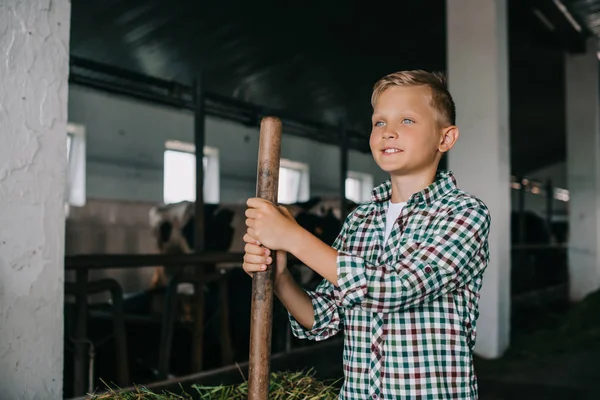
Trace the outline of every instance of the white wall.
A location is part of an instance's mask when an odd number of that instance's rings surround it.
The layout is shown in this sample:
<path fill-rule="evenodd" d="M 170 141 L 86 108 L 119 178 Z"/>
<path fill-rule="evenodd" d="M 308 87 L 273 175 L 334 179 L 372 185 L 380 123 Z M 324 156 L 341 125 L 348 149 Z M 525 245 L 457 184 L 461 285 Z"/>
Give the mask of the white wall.
<path fill-rule="evenodd" d="M 69 122 L 85 124 L 87 139 L 87 192 L 89 198 L 94 198 L 162 202 L 163 156 L 166 140 L 177 140 L 193 142 L 193 113 L 155 105 L 78 86 L 71 84 L 69 95 Z M 208 117 L 206 123 L 206 145 L 216 147 L 220 150 L 221 198 L 222 203 L 241 202 L 255 194 L 259 128 L 248 128 L 236 123 Z M 310 164 L 311 195 L 338 195 L 339 151 L 336 146 L 326 145 L 284 134 L 281 153 L 282 157 Z M 375 185 L 386 179 L 386 175 L 380 171 L 369 153 L 365 154 L 351 151 L 349 155 L 349 169 L 373 174 Z M 366 132 L 365 141 L 369 140 Z"/>
<path fill-rule="evenodd" d="M 0 114 L 0 399 L 61 399 L 63 376 L 63 319 L 64 239 L 65 225 L 63 203 L 67 159 L 65 141 L 67 119 L 70 0 L 7 0 L 0 3 L 0 48 L 2 55 L 0 66 L 1 107 Z"/>

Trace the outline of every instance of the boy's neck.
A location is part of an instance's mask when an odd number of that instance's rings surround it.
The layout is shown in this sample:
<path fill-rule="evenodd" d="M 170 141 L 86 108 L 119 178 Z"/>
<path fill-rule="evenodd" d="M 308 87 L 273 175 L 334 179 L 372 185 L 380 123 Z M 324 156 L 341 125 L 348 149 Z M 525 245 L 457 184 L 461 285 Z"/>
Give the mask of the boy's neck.
<path fill-rule="evenodd" d="M 407 202 L 410 197 L 414 194 L 421 191 L 426 188 L 434 182 L 438 170 L 433 170 L 428 170 L 418 173 L 406 175 L 397 175 L 391 174 L 390 179 L 391 179 L 392 191 L 391 202 L 394 203 Z"/>

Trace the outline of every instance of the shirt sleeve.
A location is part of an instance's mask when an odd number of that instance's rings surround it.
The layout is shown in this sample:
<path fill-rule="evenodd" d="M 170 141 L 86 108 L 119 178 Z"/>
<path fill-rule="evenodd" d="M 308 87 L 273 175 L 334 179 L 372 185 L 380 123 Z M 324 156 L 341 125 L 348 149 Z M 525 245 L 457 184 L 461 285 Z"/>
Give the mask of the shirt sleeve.
<path fill-rule="evenodd" d="M 340 290 L 324 278 L 314 291 L 305 290 L 311 300 L 314 312 L 314 323 L 312 329 L 307 329 L 301 324 L 288 312 L 290 322 L 293 335 L 300 339 L 306 339 L 318 341 L 324 340 L 336 335 L 343 327 L 343 311 L 340 305 Z M 332 245 L 333 249 L 340 250 L 346 231 L 346 223 L 345 222 L 342 230 Z"/>
<path fill-rule="evenodd" d="M 311 299 L 314 311 L 314 323 L 312 329 L 307 329 L 302 325 L 288 312 L 293 335 L 300 339 L 306 339 L 318 341 L 324 340 L 336 335 L 342 328 L 342 320 L 341 311 L 338 306 L 339 292 L 330 282 L 324 279 L 314 291 L 305 291 Z"/>
<path fill-rule="evenodd" d="M 342 250 L 338 251 L 337 261 L 339 294 L 343 307 L 349 308 L 357 306 L 376 312 L 390 313 L 431 301 L 466 284 L 485 269 L 489 259 L 487 242 L 490 224 L 489 211 L 482 202 L 471 202 L 460 206 L 448 215 L 441 217 L 431 226 L 434 234 L 423 241 L 408 247 L 407 251 L 400 254 L 393 265 L 373 265 L 356 255 Z"/>

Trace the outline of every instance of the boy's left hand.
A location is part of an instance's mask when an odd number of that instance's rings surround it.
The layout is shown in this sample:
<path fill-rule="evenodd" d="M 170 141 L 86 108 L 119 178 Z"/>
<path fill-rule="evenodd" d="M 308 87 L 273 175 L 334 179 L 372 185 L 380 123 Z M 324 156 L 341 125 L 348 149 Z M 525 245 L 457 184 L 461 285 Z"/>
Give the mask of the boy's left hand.
<path fill-rule="evenodd" d="M 290 251 L 290 243 L 296 232 L 300 227 L 293 217 L 285 207 L 276 205 L 266 200 L 259 198 L 250 198 L 247 202 L 248 208 L 245 213 L 246 217 L 247 232 L 262 245 L 272 250 L 279 250 Z"/>

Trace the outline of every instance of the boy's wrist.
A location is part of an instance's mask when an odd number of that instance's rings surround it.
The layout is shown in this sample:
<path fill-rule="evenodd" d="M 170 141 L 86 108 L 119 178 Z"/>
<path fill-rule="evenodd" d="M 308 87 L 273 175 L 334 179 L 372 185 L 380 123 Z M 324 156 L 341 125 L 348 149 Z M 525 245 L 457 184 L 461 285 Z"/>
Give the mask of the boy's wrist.
<path fill-rule="evenodd" d="M 297 257 L 299 249 L 299 245 L 300 245 L 302 240 L 302 236 L 304 229 L 300 225 L 296 225 L 289 233 L 287 236 L 287 240 L 285 252 L 286 251 Z"/>
<path fill-rule="evenodd" d="M 274 283 L 273 289 L 276 296 L 287 283 L 286 281 L 290 279 L 291 278 L 293 279 L 290 272 L 287 267 L 280 271 L 276 271 L 273 278 L 273 285 Z"/>

